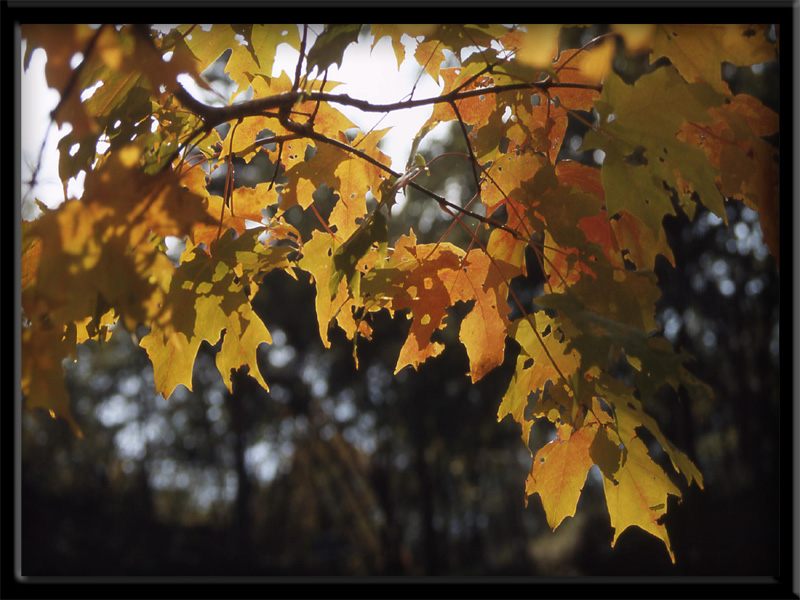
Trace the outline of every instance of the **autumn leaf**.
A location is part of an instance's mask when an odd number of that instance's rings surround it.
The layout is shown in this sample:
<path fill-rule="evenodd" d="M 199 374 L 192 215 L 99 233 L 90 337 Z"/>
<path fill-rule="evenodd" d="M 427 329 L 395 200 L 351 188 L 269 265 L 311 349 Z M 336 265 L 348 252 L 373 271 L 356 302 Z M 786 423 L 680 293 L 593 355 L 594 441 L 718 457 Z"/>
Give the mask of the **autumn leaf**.
<path fill-rule="evenodd" d="M 660 522 L 667 509 L 668 494 L 681 497 L 680 490 L 671 482 L 664 472 L 651 458 L 644 443 L 637 437 L 625 444 L 623 450 L 613 450 L 615 439 L 606 443 L 606 453 L 614 453 L 619 455 L 619 467 L 609 475 L 601 468 L 604 476 L 603 483 L 611 524 L 615 531 L 612 546 L 616 543 L 621 533 L 631 526 L 637 526 L 663 541 L 674 564 L 675 557 L 671 547 L 666 527 Z M 608 463 L 601 459 L 601 463 Z"/>
<path fill-rule="evenodd" d="M 522 348 L 517 360 L 515 372 L 498 410 L 498 421 L 509 415 L 522 426 L 522 436 L 526 446 L 533 420 L 525 415 L 530 398 L 539 399 L 533 410 L 535 417 L 548 417 L 550 407 L 544 408 L 545 404 L 543 391 L 548 382 L 564 384 L 576 371 L 580 363 L 580 355 L 568 348 L 558 336 L 559 324 L 540 312 L 525 319 L 518 319 L 510 325 L 508 333 Z"/>
<path fill-rule="evenodd" d="M 715 108 L 710 111 L 715 118 L 715 122 L 702 126 L 691 123 L 684 124 L 678 132 L 678 138 L 698 146 L 705 151 L 711 164 L 720 170 L 716 183 L 724 195 L 742 200 L 746 205 L 760 213 L 765 242 L 777 263 L 779 259 L 779 214 L 778 195 L 779 179 L 777 150 L 762 138 L 775 134 L 778 130 L 778 115 L 758 100 L 745 94 L 738 94 L 723 106 Z"/>
<path fill-rule="evenodd" d="M 290 152 L 289 158 L 294 159 L 295 164 L 286 170 L 285 176 L 289 181 L 281 187 L 280 213 L 284 213 L 293 206 L 298 205 L 305 209 L 309 208 L 314 202 L 313 194 L 324 184 L 332 188 L 339 186 L 339 181 L 335 174 L 335 168 L 347 158 L 342 153 L 331 146 L 323 144 L 314 147 L 314 155 L 308 161 L 303 158 L 306 151 L 306 144 L 294 144 L 286 146 L 285 151 Z"/>
<path fill-rule="evenodd" d="M 298 25 L 290 24 L 281 25 L 245 24 L 233 26 L 236 31 L 241 34 L 247 43 L 246 47 L 263 74 L 271 75 L 277 47 L 284 43 L 294 47 L 299 41 Z"/>
<path fill-rule="evenodd" d="M 540 449 L 534 458 L 532 467 L 526 483 L 526 495 L 540 494 L 549 526 L 554 530 L 567 517 L 574 516 L 578 500 L 589 470 L 594 463 L 589 451 L 597 431 L 597 426 L 587 426 L 575 431 L 568 423 L 562 427 L 555 439 Z"/>
<path fill-rule="evenodd" d="M 371 24 L 370 31 L 374 38 L 372 49 L 378 44 L 376 43 L 389 36 L 396 59 L 398 69 L 405 58 L 405 47 L 402 41 L 403 36 L 405 35 L 415 38 L 428 35 L 436 32 L 439 26 L 434 24 Z"/>
<path fill-rule="evenodd" d="M 198 349 L 203 341 L 215 345 L 225 330 L 225 338 L 217 358 L 217 364 L 227 386 L 231 389 L 230 371 L 244 365 L 248 365 L 250 374 L 266 389 L 267 385 L 259 371 L 256 360 L 256 350 L 261 343 L 271 343 L 271 337 L 258 316 L 253 312 L 248 299 L 232 270 L 223 262 L 196 248 L 190 258 L 179 266 L 171 280 L 169 290 L 165 297 L 160 317 L 139 344 L 147 350 L 153 364 L 156 391 L 168 399 L 176 387 L 181 384 L 192 390 L 192 370 Z M 229 232 L 219 243 L 224 246 L 232 238 Z"/>
<path fill-rule="evenodd" d="M 485 95 L 478 95 L 464 98 L 455 102 L 458 115 L 451 105 L 446 103 L 439 103 L 435 105 L 432 114 L 423 126 L 431 128 L 439 123 L 457 120 L 460 115 L 463 120 L 477 129 L 483 126 L 489 119 L 496 107 L 496 101 L 494 97 Z M 451 92 L 463 84 L 467 84 L 470 73 L 468 69 L 454 68 L 442 68 L 437 72 L 444 82 L 443 93 Z M 471 85 L 466 85 L 463 89 L 471 89 Z M 475 67 L 475 71 L 480 69 Z"/>
<path fill-rule="evenodd" d="M 339 286 L 334 296 L 329 292 L 333 265 L 334 237 L 323 232 L 315 231 L 310 239 L 304 243 L 304 254 L 299 263 L 299 267 L 311 274 L 317 290 L 315 304 L 320 337 L 325 347 L 330 347 L 328 332 L 329 324 L 348 299 L 346 288 L 347 284 L 346 280 L 340 279 Z"/>
<path fill-rule="evenodd" d="M 469 300 L 474 298 L 475 302 L 471 310 L 462 321 L 459 338 L 466 349 L 470 363 L 470 377 L 473 383 L 481 379 L 488 373 L 503 362 L 508 315 L 511 310 L 507 302 L 510 281 L 517 276 L 524 274 L 523 259 L 524 246 L 505 232 L 497 230 L 491 233 L 486 252 L 475 248 L 466 255 L 462 268 L 463 276 L 459 276 L 453 286 L 453 294 L 461 288 L 458 297 Z"/>
<path fill-rule="evenodd" d="M 362 258 L 376 245 L 380 255 L 385 255 L 387 242 L 387 229 L 386 220 L 381 212 L 376 212 L 373 217 L 337 248 L 332 257 L 334 271 L 330 277 L 329 289 L 332 297 L 338 293 L 339 283 L 344 279 L 347 283 L 347 287 L 356 298 L 360 296 L 360 283 L 361 273 L 357 267 Z"/>
<path fill-rule="evenodd" d="M 676 264 L 662 221 L 680 211 L 692 218 L 700 203 L 725 222 L 727 198 L 758 212 L 767 248 L 779 260 L 779 115 L 753 96 L 732 93 L 722 77 L 724 64 L 747 67 L 777 58 L 771 25 L 611 25 L 591 41 L 569 48 L 570 31 L 557 24 L 370 24 L 371 48 L 388 37 L 394 56 L 387 78 L 409 57 L 441 87 L 427 97 L 412 82 L 396 101 L 380 106 L 338 91 L 330 67 L 346 67 L 349 46 L 365 42 L 361 25 L 181 25 L 168 28 L 143 26 L 24 25 L 26 69 L 36 48 L 45 50 L 47 84 L 63 93 L 53 119 L 72 128 L 58 143 L 60 184 L 83 176 L 83 194 L 21 224 L 22 390 L 27 408 L 40 408 L 80 430 L 70 411 L 62 361 L 77 359 L 80 343 L 107 341 L 115 327 L 150 329 L 139 342 L 153 366 L 155 392 L 169 398 L 179 384 L 191 390 L 196 357 L 202 344 L 215 348 L 215 363 L 230 393 L 233 371 L 246 370 L 263 389 L 269 387 L 258 366 L 260 350 L 273 339 L 252 301 L 276 270 L 314 286 L 317 327 L 323 346 L 331 347 L 335 326 L 349 339 L 358 368 L 360 338 L 371 339 L 378 312 L 410 321 L 393 369 L 396 374 L 441 355 L 448 339 L 464 347 L 472 385 L 507 363 L 513 371 L 499 401 L 497 420 L 512 416 L 533 459 L 524 496 L 539 495 L 548 525 L 554 529 L 574 514 L 591 466 L 600 470 L 614 543 L 633 525 L 659 538 L 675 561 L 664 521 L 670 496 L 681 497 L 679 483 L 705 485 L 699 469 L 664 433 L 653 409 L 665 389 L 683 392 L 690 402 L 708 406 L 714 391 L 686 368 L 692 357 L 663 336 L 656 311 L 662 291 L 654 271 L 659 255 Z M 412 155 L 457 156 L 449 164 L 466 167 L 469 192 L 458 177 L 404 179 L 440 217 L 398 236 L 389 220 L 403 171 L 392 165 L 390 126 L 357 126 L 356 109 L 376 116 L 413 108 L 430 111 L 420 129 L 405 132 Z M 440 152 L 432 131 L 449 122 L 461 149 Z M 212 81 L 218 60 L 231 85 L 223 95 Z M 662 450 L 675 472 L 668 475 L 650 453 Z M 647 55 L 651 64 L 638 77 L 627 67 Z M 272 75 L 281 46 L 295 56 Z M 551 430 L 550 442 L 530 434 L 538 421 Z M 184 74 L 203 91 L 187 99 Z M 171 237 L 185 245 L 179 257 L 167 251 Z"/>
<path fill-rule="evenodd" d="M 335 187 L 338 197 L 329 217 L 329 224 L 342 238 L 347 238 L 354 233 L 364 219 L 367 211 L 366 203 L 367 193 L 371 191 L 375 197 L 386 173 L 370 162 L 350 160 L 337 163 L 334 172 L 336 180 Z M 381 163 L 388 163 L 388 157 L 378 149 L 378 144 L 389 129 L 375 129 L 365 134 L 357 136 L 352 142 L 352 146 Z"/>
<path fill-rule="evenodd" d="M 535 67 L 546 68 L 550 66 L 554 58 L 558 53 L 558 36 L 562 25 L 552 24 L 532 24 L 526 26 L 527 32 L 520 38 L 521 46 L 516 56 L 521 63 Z"/>
<path fill-rule="evenodd" d="M 443 344 L 432 340 L 433 333 L 444 326 L 448 308 L 454 304 L 458 296 L 454 297 L 452 287 L 448 284 L 460 275 L 463 252 L 449 244 L 434 245 L 428 244 L 415 245 L 414 236 L 398 240 L 393 257 L 393 261 L 414 263 L 415 269 L 405 272 L 401 285 L 403 291 L 391 301 L 393 310 L 409 309 L 412 322 L 408 336 L 400 352 L 395 368 L 395 374 L 407 366 L 417 367 L 428 359 L 439 355 L 444 348 Z"/>
<path fill-rule="evenodd" d="M 697 81 L 704 81 L 720 92 L 727 92 L 728 88 L 721 77 L 721 63 L 727 62 L 737 66 L 749 66 L 775 59 L 775 45 L 766 39 L 768 25 L 730 24 L 711 25 L 687 24 L 657 25 L 653 47 L 653 52 L 650 56 L 651 63 L 661 56 L 667 56 L 685 79 L 691 83 Z"/>
<path fill-rule="evenodd" d="M 685 454 L 673 446 L 665 437 L 654 418 L 645 412 L 642 402 L 636 396 L 633 389 L 605 374 L 601 374 L 598 383 L 598 391 L 606 402 L 613 407 L 616 424 L 615 429 L 617 436 L 623 444 L 627 445 L 638 436 L 636 430 L 640 427 L 647 428 L 671 459 L 675 471 L 684 475 L 689 485 L 695 480 L 702 489 L 703 479 L 701 474 L 697 468 Z"/>
<path fill-rule="evenodd" d="M 56 328 L 23 328 L 21 350 L 28 360 L 23 361 L 21 375 L 21 388 L 23 395 L 27 398 L 26 405 L 28 409 L 41 408 L 49 412 L 51 416 L 65 419 L 79 437 L 83 435 L 80 428 L 69 410 L 69 399 L 64 382 L 64 373 L 61 367 L 61 359 L 71 352 L 68 342 Z"/>
<path fill-rule="evenodd" d="M 206 196 L 203 207 L 208 216 L 206 223 L 197 223 L 190 234 L 195 244 L 203 243 L 208 246 L 219 237 L 220 233 L 232 228 L 238 234 L 244 233 L 248 226 L 248 221 L 252 224 L 261 223 L 263 219 L 263 210 L 278 203 L 279 197 L 277 190 L 270 188 L 268 183 L 261 183 L 256 188 L 238 187 L 233 191 L 230 203 L 231 207 L 224 206 L 225 202 L 221 196 Z"/>
<path fill-rule="evenodd" d="M 436 81 L 438 81 L 441 66 L 445 59 L 441 42 L 433 39 L 418 44 L 414 56 L 416 61 L 425 68 L 429 75 Z"/>
<path fill-rule="evenodd" d="M 714 183 L 718 172 L 699 148 L 680 142 L 675 135 L 686 120 L 702 123 L 712 120 L 708 108 L 721 104 L 722 98 L 704 84 L 686 84 L 673 67 L 663 67 L 637 80 L 634 85 L 627 85 L 616 75 L 610 74 L 605 82 L 601 98 L 595 103 L 602 123 L 598 130 L 589 132 L 584 140 L 583 149 L 598 148 L 605 152 L 602 171 L 602 178 L 609 214 L 623 210 L 643 221 L 654 233 L 659 230 L 664 216 L 675 214 L 670 198 L 670 190 L 677 191 L 683 209 L 693 215 L 690 190 L 698 195 L 701 202 L 719 217 L 726 219 L 722 196 Z M 657 121 L 647 116 L 658 113 Z M 689 185 L 689 189 L 684 188 L 683 181 Z M 680 183 L 675 173 L 680 173 Z"/>
<path fill-rule="evenodd" d="M 248 88 L 254 76 L 262 71 L 261 67 L 247 46 L 240 45 L 236 39 L 237 32 L 232 25 L 216 25 L 206 30 L 203 26 L 189 25 L 181 25 L 176 29 L 183 34 L 182 41 L 191 52 L 196 61 L 195 68 L 197 72 L 203 72 L 227 50 L 232 49 L 224 70 L 238 86 L 232 97 L 234 97 Z"/>

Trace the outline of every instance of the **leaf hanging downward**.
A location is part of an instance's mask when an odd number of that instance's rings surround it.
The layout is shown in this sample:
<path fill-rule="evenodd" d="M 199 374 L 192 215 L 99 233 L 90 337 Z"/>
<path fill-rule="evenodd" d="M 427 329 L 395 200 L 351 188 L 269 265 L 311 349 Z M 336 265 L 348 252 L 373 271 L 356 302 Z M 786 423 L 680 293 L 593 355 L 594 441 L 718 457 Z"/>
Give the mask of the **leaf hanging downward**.
<path fill-rule="evenodd" d="M 256 360 L 256 349 L 262 342 L 271 343 L 271 337 L 259 317 L 253 312 L 242 285 L 235 281 L 235 274 L 228 265 L 196 248 L 191 253 L 191 258 L 179 266 L 172 279 L 159 320 L 153 324 L 150 333 L 141 340 L 140 345 L 146 349 L 153 363 L 156 391 L 168 399 L 177 385 L 182 384 L 192 390 L 192 369 L 198 349 L 204 340 L 213 345 L 219 340 L 223 330 L 227 334 L 216 360 L 226 385 L 230 388 L 230 370 L 245 365 L 249 365 L 250 373 L 264 388 L 268 387 L 260 374 Z M 223 245 L 232 238 L 230 231 L 219 241 Z"/>

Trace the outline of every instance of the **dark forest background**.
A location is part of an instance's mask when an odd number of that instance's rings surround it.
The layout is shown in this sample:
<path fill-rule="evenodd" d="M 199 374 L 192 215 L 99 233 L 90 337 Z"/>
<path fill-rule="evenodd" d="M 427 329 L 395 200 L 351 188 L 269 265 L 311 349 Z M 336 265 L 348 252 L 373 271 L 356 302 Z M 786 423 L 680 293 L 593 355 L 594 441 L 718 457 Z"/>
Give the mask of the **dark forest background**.
<path fill-rule="evenodd" d="M 449 344 L 442 356 L 393 377 L 394 363 L 409 326 L 403 317 L 376 316 L 373 341 L 358 341 L 359 371 L 354 368 L 352 343 L 334 332 L 330 351 L 322 348 L 316 323 L 313 286 L 276 272 L 267 276 L 253 304 L 274 336 L 274 345 L 261 347 L 260 368 L 271 388 L 269 394 L 242 373 L 234 379 L 234 393 L 229 395 L 214 365 L 212 346 L 203 346 L 195 366 L 192 393 L 180 386 L 168 403 L 152 393 L 152 372 L 146 354 L 120 325 L 107 343 L 81 345 L 78 362 L 67 366 L 72 409 L 86 436 L 77 440 L 67 425 L 40 412 L 22 412 L 21 567 L 23 575 L 459 575 L 776 575 L 789 487 L 783 421 L 790 397 L 779 392 L 780 357 L 788 354 L 789 337 L 780 338 L 780 279 L 774 262 L 762 243 L 757 214 L 737 202 L 727 202 L 729 226 L 701 208 L 692 222 L 682 216 L 664 220 L 677 267 L 660 260 L 656 270 L 664 293 L 657 308 L 668 340 L 697 357 L 690 369 L 716 390 L 716 400 L 704 406 L 667 392 L 648 408 L 669 438 L 690 455 L 705 476 L 705 490 L 684 487 L 683 502 L 672 501 L 665 519 L 678 563 L 673 565 L 661 541 L 633 527 L 624 532 L 614 547 L 600 479 L 591 471 L 575 516 L 551 532 L 537 495 L 524 504 L 524 482 L 532 460 L 513 421 L 497 422 L 496 412 L 515 365 L 511 347 L 505 364 L 476 385 L 469 385 L 467 355 L 457 339 L 458 311 L 441 338 Z M 746 68 L 723 67 L 733 92 L 752 94 L 780 112 L 780 65 L 770 63 Z M 414 227 L 422 241 L 439 239 L 450 219 L 413 192 L 403 211 L 392 215 L 395 235 Z M 470 198 L 473 175 L 463 161 L 442 159 L 425 184 L 438 191 L 456 185 Z M 237 184 L 252 185 L 272 178 L 275 167 L 262 157 L 236 170 Z M 595 154 L 576 152 L 583 128 L 575 121 L 565 139 L 563 157 L 594 164 Z M 464 151 L 459 128 L 422 149 L 427 159 L 447 151 Z M 539 272 L 514 285 L 527 302 L 542 290 Z M 649 68 L 645 60 L 619 60 L 614 67 L 631 80 Z M 600 28 L 567 30 L 564 46 L 577 46 L 601 32 Z M 532 445 L 545 443 L 550 432 L 546 424 L 534 427 Z M 323 188 L 319 201 L 330 210 L 333 194 Z M 449 239 L 457 243 L 467 238 L 457 227 Z M 298 212 L 297 227 L 314 226 Z M 211 69 L 211 78 L 222 78 L 221 69 Z M 787 252 L 782 267 L 793 268 Z"/>

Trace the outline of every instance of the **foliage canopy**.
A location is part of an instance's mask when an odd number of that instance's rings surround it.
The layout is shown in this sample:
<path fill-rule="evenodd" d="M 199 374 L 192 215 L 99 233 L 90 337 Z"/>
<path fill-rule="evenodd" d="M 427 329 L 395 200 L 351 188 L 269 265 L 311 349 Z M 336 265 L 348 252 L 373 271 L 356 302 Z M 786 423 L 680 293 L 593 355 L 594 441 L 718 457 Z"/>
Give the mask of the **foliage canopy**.
<path fill-rule="evenodd" d="M 551 421 L 556 433 L 550 443 L 535 449 L 524 493 L 540 495 L 549 525 L 554 529 L 574 511 L 591 466 L 600 468 L 615 541 L 626 528 L 636 526 L 661 539 L 674 560 L 663 518 L 669 495 L 681 497 L 680 488 L 653 459 L 640 431 L 646 429 L 688 485 L 704 481 L 693 461 L 664 435 L 646 407 L 663 386 L 684 390 L 690 399 L 708 398 L 713 392 L 685 367 L 691 356 L 670 344 L 658 329 L 655 306 L 660 293 L 653 270 L 658 254 L 673 262 L 661 221 L 680 211 L 691 217 L 700 203 L 725 220 L 725 199 L 734 199 L 759 212 L 766 244 L 778 262 L 778 151 L 765 138 L 778 132 L 778 115 L 752 96 L 732 93 L 720 74 L 723 62 L 743 67 L 777 59 L 777 30 L 766 25 L 619 25 L 580 48 L 559 48 L 560 25 L 371 25 L 373 45 L 388 36 L 398 63 L 410 57 L 443 88 L 438 94 L 380 105 L 339 93 L 327 74 L 365 30 L 361 25 L 329 25 L 318 31 L 306 25 L 180 25 L 167 30 L 145 26 L 23 26 L 27 65 L 34 48 L 47 51 L 47 83 L 62 94 L 52 118 L 72 129 L 59 143 L 62 182 L 85 172 L 84 193 L 22 225 L 22 389 L 28 408 L 41 407 L 81 430 L 71 414 L 61 364 L 84 340 L 105 340 L 114 327 L 148 327 L 140 342 L 154 366 L 155 391 L 168 399 L 178 385 L 192 388 L 192 371 L 200 343 L 220 344 L 215 363 L 230 391 L 232 371 L 243 368 L 268 390 L 256 360 L 260 345 L 272 343 L 268 327 L 250 306 L 266 272 L 280 270 L 295 278 L 304 271 L 314 283 L 320 339 L 329 348 L 331 327 L 343 329 L 358 361 L 357 339 L 371 337 L 374 313 L 405 314 L 411 323 L 394 369 L 415 368 L 444 351 L 439 332 L 454 325 L 469 358 L 469 378 L 476 383 L 501 364 L 508 351 L 516 353 L 516 369 L 499 403 L 498 420 L 512 416 L 527 446 L 534 421 Z M 444 165 L 415 153 L 423 137 L 441 123 L 456 123 L 467 150 L 457 155 L 473 173 L 474 194 L 454 202 L 425 187 L 425 174 Z M 380 145 L 388 129 L 359 130 L 338 108 L 346 106 L 379 114 L 430 105 L 433 114 L 417 133 L 404 171 L 394 170 Z M 415 230 L 390 238 L 388 226 L 396 200 L 413 187 L 453 219 L 447 234 L 433 243 L 421 243 Z M 603 151 L 600 165 L 564 160 L 560 151 L 568 128 L 577 123 L 587 129 L 582 149 Z M 275 165 L 274 176 L 251 188 L 236 183 L 236 169 L 259 155 Z M 229 101 L 220 102 L 203 74 L 220 58 L 235 89 Z M 540 272 L 545 286 L 533 303 L 521 301 L 511 281 Z M 629 82 L 611 68 L 619 57 L 647 57 L 640 76 Z M 276 49 L 283 43 L 296 50 L 296 67 L 273 77 Z M 318 189 L 331 188 L 337 199 L 327 215 L 317 204 Z M 171 260 L 165 241 L 172 236 L 186 241 L 182 254 Z M 469 233 L 466 248 L 446 239 L 456 226 Z M 465 315 L 455 326 L 454 306 L 462 305 Z"/>

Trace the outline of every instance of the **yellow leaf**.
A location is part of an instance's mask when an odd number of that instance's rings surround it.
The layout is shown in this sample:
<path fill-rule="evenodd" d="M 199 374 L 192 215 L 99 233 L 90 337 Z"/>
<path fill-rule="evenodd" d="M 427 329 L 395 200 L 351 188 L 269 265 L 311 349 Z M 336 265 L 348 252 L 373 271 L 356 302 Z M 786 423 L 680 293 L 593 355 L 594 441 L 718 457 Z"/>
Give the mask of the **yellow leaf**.
<path fill-rule="evenodd" d="M 153 365 L 156 391 L 168 399 L 179 383 L 192 390 L 192 369 L 201 342 L 217 343 L 223 331 L 227 333 L 217 361 L 226 384 L 230 390 L 230 370 L 248 364 L 251 374 L 262 386 L 267 387 L 257 368 L 256 349 L 261 342 L 271 342 L 269 334 L 261 321 L 253 312 L 248 299 L 241 287 L 234 282 L 234 272 L 223 262 L 215 259 L 199 249 L 194 249 L 191 260 L 180 265 L 171 281 L 168 293 L 163 301 L 162 314 L 152 323 L 151 332 L 140 341 L 140 345 L 146 349 Z"/>
<path fill-rule="evenodd" d="M 558 54 L 558 38 L 562 25 L 556 24 L 526 24 L 527 33 L 521 38 L 522 46 L 516 55 L 518 61 L 530 66 L 543 68 L 550 67 Z"/>
<path fill-rule="evenodd" d="M 601 43 L 586 51 L 588 55 L 583 64 L 583 72 L 588 83 L 600 83 L 606 74 L 610 69 L 615 53 L 615 42 L 611 39 L 606 39 Z"/>
<path fill-rule="evenodd" d="M 257 349 L 263 343 L 272 344 L 271 336 L 261 320 L 255 313 L 249 303 L 243 303 L 239 310 L 227 312 L 225 324 L 226 331 L 221 348 L 216 357 L 216 363 L 228 390 L 232 393 L 231 371 L 246 365 L 249 367 L 249 375 L 255 379 L 265 390 L 270 390 L 258 368 L 257 357 Z"/>
<path fill-rule="evenodd" d="M 346 240 L 359 226 L 366 214 L 366 193 L 371 190 L 376 195 L 385 174 L 383 170 L 374 165 L 356 157 L 339 162 L 335 167 L 335 188 L 339 197 L 331 212 L 328 225 L 336 228 L 337 235 Z M 378 142 L 390 129 L 372 131 L 353 140 L 353 146 L 384 164 L 390 163 L 390 159 L 378 149 Z M 318 168 L 325 168 L 323 164 Z"/>
<path fill-rule="evenodd" d="M 698 81 L 706 82 L 719 92 L 728 93 L 728 87 L 722 79 L 721 66 L 722 62 L 728 62 L 736 66 L 746 66 L 776 60 L 776 46 L 765 38 L 768 25 L 724 24 L 675 24 L 673 25 L 658 25 L 653 46 L 653 52 L 650 56 L 651 63 L 663 56 L 667 56 L 684 78 L 691 83 Z"/>
<path fill-rule="evenodd" d="M 440 68 L 445 59 L 442 49 L 442 45 L 440 41 L 433 39 L 418 44 L 415 54 L 415 58 L 420 65 L 424 67 L 428 74 L 438 83 Z"/>
<path fill-rule="evenodd" d="M 539 450 L 533 460 L 532 467 L 526 483 L 526 496 L 538 493 L 541 499 L 549 526 L 555 530 L 566 517 L 574 516 L 579 498 L 589 470 L 594 463 L 589 451 L 597 431 L 596 424 L 575 430 L 569 425 L 565 425 L 560 429 L 556 438 Z"/>
<path fill-rule="evenodd" d="M 344 278 L 340 283 L 338 294 L 332 298 L 328 290 L 333 262 L 334 240 L 331 235 L 318 231 L 313 231 L 311 240 L 304 243 L 303 250 L 303 256 L 299 262 L 299 266 L 313 276 L 315 285 L 317 290 L 315 302 L 320 337 L 325 347 L 329 349 L 330 345 L 328 334 L 329 325 L 331 321 L 347 301 L 347 282 Z"/>
<path fill-rule="evenodd" d="M 504 231 L 494 230 L 491 235 L 485 252 L 481 249 L 474 249 L 468 253 L 451 291 L 454 300 L 476 300 L 473 308 L 462 321 L 459 338 L 466 348 L 470 362 L 470 377 L 473 383 L 481 379 L 489 372 L 503 362 L 508 315 L 510 311 L 508 304 L 508 285 L 511 279 L 523 273 L 524 245 Z"/>
<path fill-rule="evenodd" d="M 580 365 L 580 356 L 573 350 L 567 350 L 566 345 L 556 339 L 555 331 L 559 324 L 544 313 L 540 312 L 525 318 L 514 321 L 507 332 L 521 347 L 514 375 L 498 410 L 498 421 L 509 415 L 522 426 L 523 441 L 528 445 L 528 436 L 533 421 L 525 416 L 526 408 L 531 394 L 541 394 L 548 381 L 565 383 L 562 377 L 569 378 L 574 374 Z M 541 409 L 537 406 L 534 417 L 544 416 Z"/>
<path fill-rule="evenodd" d="M 668 495 L 681 496 L 681 492 L 669 479 L 662 469 L 651 459 L 643 442 L 638 438 L 634 438 L 625 444 L 619 469 L 610 477 L 604 473 L 604 488 L 611 524 L 615 531 L 612 546 L 614 546 L 621 533 L 630 526 L 636 526 L 662 540 L 674 564 L 675 560 L 666 528 L 660 520 L 666 513 Z"/>
<path fill-rule="evenodd" d="M 649 50 L 652 46 L 656 28 L 654 24 L 615 24 L 611 27 L 621 34 L 625 44 L 629 52 L 634 53 L 641 52 Z"/>

